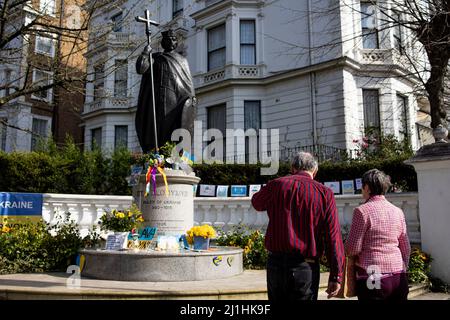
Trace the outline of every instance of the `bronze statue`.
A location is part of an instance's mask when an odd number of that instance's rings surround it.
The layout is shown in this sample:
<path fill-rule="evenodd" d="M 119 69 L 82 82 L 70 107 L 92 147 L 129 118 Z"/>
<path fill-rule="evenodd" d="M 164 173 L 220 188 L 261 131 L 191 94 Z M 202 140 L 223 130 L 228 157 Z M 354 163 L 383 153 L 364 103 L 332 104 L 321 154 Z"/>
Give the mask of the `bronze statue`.
<path fill-rule="evenodd" d="M 136 62 L 137 73 L 142 75 L 135 122 L 137 135 L 144 154 L 158 147 L 171 140 L 171 134 L 175 129 L 182 128 L 189 130 L 192 136 L 197 102 L 195 95 L 192 78 L 186 58 L 174 51 L 178 44 L 176 36 L 172 30 L 162 32 L 161 45 L 165 52 L 152 53 L 150 45 L 146 46 Z M 140 21 L 150 23 L 149 20 L 141 19 Z M 156 123 L 153 115 L 154 111 L 156 115 Z M 153 58 L 153 69 L 150 64 Z M 155 104 L 155 110 L 153 110 L 153 100 Z"/>

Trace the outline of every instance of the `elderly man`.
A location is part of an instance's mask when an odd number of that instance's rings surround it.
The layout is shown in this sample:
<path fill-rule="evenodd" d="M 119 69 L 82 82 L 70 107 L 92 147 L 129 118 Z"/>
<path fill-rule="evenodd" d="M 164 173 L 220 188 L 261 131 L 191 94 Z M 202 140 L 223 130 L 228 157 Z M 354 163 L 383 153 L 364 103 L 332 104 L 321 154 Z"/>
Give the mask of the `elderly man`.
<path fill-rule="evenodd" d="M 257 211 L 267 211 L 269 222 L 265 238 L 265 245 L 269 253 L 267 268 L 267 275 L 268 297 L 272 301 L 317 300 L 320 274 L 319 267 L 319 260 L 325 249 L 330 266 L 330 274 L 327 292 L 329 298 L 336 296 L 340 288 L 345 257 L 344 249 L 333 191 L 314 180 L 318 167 L 318 163 L 310 153 L 299 152 L 293 160 L 291 167 L 292 175 L 285 176 L 271 181 L 252 197 L 252 204 Z"/>

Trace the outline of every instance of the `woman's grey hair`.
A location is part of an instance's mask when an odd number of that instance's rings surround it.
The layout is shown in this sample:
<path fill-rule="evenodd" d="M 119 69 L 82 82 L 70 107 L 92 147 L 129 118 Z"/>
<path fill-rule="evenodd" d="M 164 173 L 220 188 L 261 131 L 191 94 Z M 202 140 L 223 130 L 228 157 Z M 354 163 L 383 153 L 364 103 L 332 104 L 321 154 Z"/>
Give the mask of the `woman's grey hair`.
<path fill-rule="evenodd" d="M 363 174 L 362 178 L 362 182 L 363 186 L 367 184 L 370 190 L 370 195 L 383 195 L 387 192 L 391 185 L 390 177 L 383 172 L 377 169 L 371 169 Z"/>
<path fill-rule="evenodd" d="M 318 163 L 314 156 L 310 153 L 306 152 L 298 152 L 294 157 L 291 163 L 292 168 L 296 170 L 310 171 L 311 172 L 317 169 L 318 165 Z"/>

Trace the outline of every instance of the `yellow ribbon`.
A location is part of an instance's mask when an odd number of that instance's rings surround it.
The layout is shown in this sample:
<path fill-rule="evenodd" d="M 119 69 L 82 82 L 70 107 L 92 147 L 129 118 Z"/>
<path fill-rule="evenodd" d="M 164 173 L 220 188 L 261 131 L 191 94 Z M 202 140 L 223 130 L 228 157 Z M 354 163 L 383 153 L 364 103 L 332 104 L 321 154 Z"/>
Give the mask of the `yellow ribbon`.
<path fill-rule="evenodd" d="M 166 175 L 163 168 L 159 167 L 157 167 L 158 172 L 162 175 L 164 180 L 165 186 L 165 195 L 167 196 L 169 195 L 169 191 Z"/>

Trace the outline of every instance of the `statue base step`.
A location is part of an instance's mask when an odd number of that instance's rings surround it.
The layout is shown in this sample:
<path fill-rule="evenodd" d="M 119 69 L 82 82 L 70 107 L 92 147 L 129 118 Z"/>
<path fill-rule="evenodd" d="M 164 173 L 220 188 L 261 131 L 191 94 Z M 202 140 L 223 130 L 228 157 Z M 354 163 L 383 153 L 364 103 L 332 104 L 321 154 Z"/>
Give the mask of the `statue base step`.
<path fill-rule="evenodd" d="M 130 249 L 119 251 L 104 250 L 100 249 L 94 250 L 89 249 L 81 250 L 79 253 L 85 256 L 85 263 L 82 269 L 82 276 L 98 279 L 124 281 L 145 281 L 152 282 L 189 281 L 208 280 L 226 278 L 241 274 L 243 271 L 243 250 L 235 247 L 221 247 L 212 247 L 206 251 L 198 252 L 184 249 L 173 252 L 151 251 L 141 250 L 137 251 Z"/>

